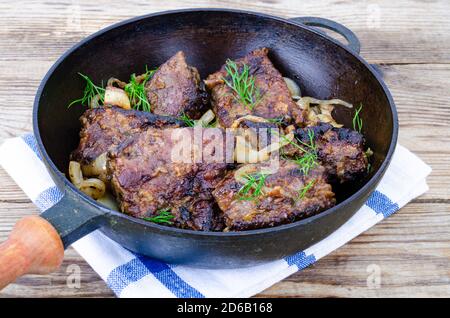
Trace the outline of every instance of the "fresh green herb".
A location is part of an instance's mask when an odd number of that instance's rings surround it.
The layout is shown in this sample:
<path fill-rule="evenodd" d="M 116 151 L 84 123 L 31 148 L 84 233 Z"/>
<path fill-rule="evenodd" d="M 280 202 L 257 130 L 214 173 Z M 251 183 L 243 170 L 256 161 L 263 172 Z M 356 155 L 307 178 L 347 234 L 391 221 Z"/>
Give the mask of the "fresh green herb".
<path fill-rule="evenodd" d="M 295 201 L 296 202 L 303 199 L 308 191 L 311 189 L 314 184 L 316 180 L 317 179 L 312 179 L 310 182 L 301 189 L 299 190 L 298 195 Z"/>
<path fill-rule="evenodd" d="M 360 113 L 362 109 L 362 105 L 361 103 L 358 109 L 357 108 L 355 114 L 352 121 L 353 125 L 353 129 L 356 130 L 361 133 L 361 132 L 363 125 L 363 121 L 361 117 L 360 118 Z"/>
<path fill-rule="evenodd" d="M 312 129 L 308 129 L 308 139 L 309 139 L 308 143 L 306 143 L 298 139 L 297 139 L 299 143 L 300 143 L 309 149 L 316 151 L 315 138 L 315 134 L 313 130 Z"/>
<path fill-rule="evenodd" d="M 286 141 L 298 149 L 302 151 L 302 155 L 292 160 L 297 164 L 304 175 L 308 175 L 310 170 L 317 166 L 318 164 L 317 147 L 314 140 L 315 136 L 313 130 L 309 129 L 308 134 L 309 141 L 306 143 L 298 139 L 297 137 L 295 141 L 290 140 L 285 136 L 281 137 Z"/>
<path fill-rule="evenodd" d="M 227 86 L 228 86 L 234 91 L 237 96 L 236 97 L 242 104 L 252 110 L 256 105 L 259 101 L 260 97 L 260 93 L 255 84 L 255 80 L 254 76 L 250 75 L 250 69 L 247 64 L 243 64 L 241 72 L 238 66 L 233 60 L 227 59 L 225 69 L 227 71 L 227 75 L 230 77 L 231 81 L 224 78 L 223 79 Z"/>
<path fill-rule="evenodd" d="M 270 123 L 273 123 L 279 125 L 281 125 L 283 122 L 283 117 L 278 117 L 274 118 L 270 118 L 266 120 Z"/>
<path fill-rule="evenodd" d="M 246 180 L 246 183 L 242 186 L 238 192 L 239 200 L 254 200 L 262 194 L 262 189 L 265 183 L 266 178 L 270 174 L 262 172 L 251 175 L 246 174 L 243 176 Z"/>
<path fill-rule="evenodd" d="M 80 104 L 84 106 L 90 106 L 93 98 L 97 98 L 97 94 L 99 99 L 102 104 L 104 100 L 105 90 L 102 86 L 104 85 L 100 86 L 95 85 L 89 77 L 81 73 L 77 73 L 86 81 L 86 85 L 83 93 L 83 97 L 79 99 L 72 101 L 68 106 L 68 108 L 75 104 Z"/>
<path fill-rule="evenodd" d="M 196 122 L 194 121 L 196 120 L 191 119 L 188 115 L 183 112 L 181 116 L 178 118 L 182 121 L 189 127 L 194 127 Z"/>
<path fill-rule="evenodd" d="M 367 173 L 368 175 L 371 171 L 372 167 L 371 163 L 368 163 L 367 168 Z"/>
<path fill-rule="evenodd" d="M 146 72 L 138 79 L 135 74 L 131 75 L 129 83 L 125 85 L 124 89 L 128 96 L 133 109 L 145 111 L 150 112 L 151 106 L 147 98 L 145 89 L 145 85 L 150 78 L 152 77 L 156 70 L 157 69 L 150 70 L 149 71 L 146 66 Z"/>
<path fill-rule="evenodd" d="M 143 218 L 144 220 L 156 223 L 164 223 L 170 225 L 174 223 L 171 221 L 174 217 L 174 215 L 169 211 L 172 209 L 168 208 L 166 208 L 158 211 L 156 216 L 150 217 L 145 217 Z"/>
<path fill-rule="evenodd" d="M 306 152 L 303 156 L 293 159 L 293 161 L 297 164 L 304 175 L 308 175 L 311 169 L 313 169 L 316 165 L 317 167 L 317 154 L 313 152 Z"/>

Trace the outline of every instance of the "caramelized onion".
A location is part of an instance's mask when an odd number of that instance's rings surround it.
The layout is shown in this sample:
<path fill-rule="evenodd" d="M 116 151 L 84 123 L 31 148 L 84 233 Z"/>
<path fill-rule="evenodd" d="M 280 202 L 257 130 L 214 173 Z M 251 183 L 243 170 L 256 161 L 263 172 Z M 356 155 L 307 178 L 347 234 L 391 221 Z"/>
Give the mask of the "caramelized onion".
<path fill-rule="evenodd" d="M 335 127 L 340 128 L 344 126 L 336 122 L 332 116 L 332 112 L 335 106 L 333 105 L 341 105 L 348 108 L 352 108 L 353 105 L 342 100 L 338 99 L 324 100 L 320 100 L 310 97 L 300 97 L 296 102 L 299 107 L 306 112 L 307 125 L 310 126 L 318 124 L 318 122 L 323 122 L 328 123 Z M 314 104 L 315 106 L 310 105 Z"/>
<path fill-rule="evenodd" d="M 83 176 L 80 165 L 78 162 L 74 161 L 70 161 L 69 166 L 69 177 L 72 183 L 77 187 L 79 187 L 79 186 L 83 180 Z"/>
<path fill-rule="evenodd" d="M 214 112 L 211 109 L 209 110 L 203 114 L 199 120 L 197 120 L 194 126 L 197 127 L 204 127 L 214 120 L 215 116 Z"/>
<path fill-rule="evenodd" d="M 266 119 L 262 117 L 251 115 L 246 115 L 234 120 L 234 121 L 230 127 L 231 128 L 238 128 L 241 122 L 245 120 L 248 120 L 254 122 L 264 123 L 268 123 L 269 121 Z"/>
<path fill-rule="evenodd" d="M 106 162 L 107 156 L 106 152 L 99 156 L 89 164 L 81 166 L 82 172 L 84 176 L 91 177 L 99 177 L 102 181 L 106 181 Z"/>
<path fill-rule="evenodd" d="M 96 178 L 84 179 L 80 163 L 74 161 L 70 161 L 69 166 L 69 177 L 72 183 L 81 191 L 95 199 L 102 197 L 105 193 L 106 189 L 105 183 L 101 180 Z"/>
<path fill-rule="evenodd" d="M 120 211 L 119 207 L 116 200 L 115 200 L 114 196 L 107 192 L 106 191 L 105 195 L 97 199 L 97 203 L 98 202 L 112 210 L 116 211 Z"/>
<path fill-rule="evenodd" d="M 107 105 L 114 105 L 120 107 L 124 109 L 131 109 L 131 106 L 130 101 L 128 96 L 124 90 L 116 87 L 111 86 L 107 86 L 105 91 L 104 104 Z"/>
<path fill-rule="evenodd" d="M 94 178 L 90 178 L 82 181 L 79 186 L 80 191 L 88 195 L 94 199 L 98 199 L 104 195 L 106 190 L 106 187 L 104 182 L 99 179 Z"/>
<path fill-rule="evenodd" d="M 96 108 L 101 106 L 100 103 L 102 99 L 102 96 L 99 94 L 95 95 L 91 100 L 89 106 L 91 109 Z"/>
<path fill-rule="evenodd" d="M 108 79 L 107 83 L 107 87 L 114 87 L 114 84 L 116 84 L 118 88 L 124 89 L 127 83 L 124 82 L 116 78 L 112 77 Z"/>
<path fill-rule="evenodd" d="M 296 82 L 291 79 L 287 77 L 283 77 L 284 80 L 292 97 L 293 97 L 301 96 L 301 91 L 299 86 Z"/>

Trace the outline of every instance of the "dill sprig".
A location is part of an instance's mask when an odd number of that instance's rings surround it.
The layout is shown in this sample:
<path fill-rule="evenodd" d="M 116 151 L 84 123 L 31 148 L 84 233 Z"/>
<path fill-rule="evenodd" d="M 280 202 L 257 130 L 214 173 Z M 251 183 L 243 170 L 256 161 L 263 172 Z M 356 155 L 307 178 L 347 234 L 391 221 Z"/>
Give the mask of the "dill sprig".
<path fill-rule="evenodd" d="M 303 199 L 308 191 L 312 188 L 316 180 L 317 179 L 312 179 L 312 180 L 298 191 L 298 195 L 295 201 L 296 202 Z"/>
<path fill-rule="evenodd" d="M 317 154 L 311 151 L 306 153 L 302 156 L 294 159 L 292 160 L 297 164 L 304 175 L 308 175 L 311 169 L 313 169 L 316 165 L 317 167 Z"/>
<path fill-rule="evenodd" d="M 144 220 L 156 223 L 163 223 L 171 225 L 174 222 L 170 221 L 174 218 L 174 215 L 169 211 L 172 209 L 168 208 L 167 208 L 157 211 L 157 215 L 156 215 L 152 217 L 145 217 L 143 218 Z"/>
<path fill-rule="evenodd" d="M 270 174 L 262 172 L 250 175 L 248 174 L 243 175 L 244 179 L 246 179 L 246 183 L 239 189 L 238 194 L 240 200 L 254 200 L 262 194 L 262 189 L 265 183 L 266 178 Z"/>
<path fill-rule="evenodd" d="M 68 108 L 75 104 L 79 103 L 84 106 L 90 106 L 92 99 L 96 97 L 98 94 L 100 102 L 103 103 L 104 101 L 105 89 L 103 88 L 103 84 L 100 86 L 95 85 L 91 79 L 88 76 L 81 73 L 77 73 L 86 81 L 86 85 L 84 89 L 83 95 L 84 96 L 71 102 L 68 106 Z"/>
<path fill-rule="evenodd" d="M 272 118 L 266 119 L 269 123 L 273 123 L 277 125 L 281 125 L 283 122 L 283 117 L 275 117 L 277 118 Z"/>
<path fill-rule="evenodd" d="M 290 144 L 302 151 L 302 155 L 291 160 L 297 164 L 304 175 L 308 175 L 311 169 L 312 169 L 318 165 L 317 145 L 315 143 L 315 136 L 313 130 L 309 129 L 308 132 L 308 143 L 304 142 L 296 137 L 295 141 L 290 140 L 285 136 L 281 137 L 285 140 Z"/>
<path fill-rule="evenodd" d="M 129 83 L 125 85 L 124 89 L 128 96 L 133 109 L 150 112 L 151 108 L 150 102 L 148 101 L 145 89 L 145 85 L 150 78 L 152 77 L 156 70 L 157 69 L 150 70 L 149 71 L 146 66 L 146 72 L 142 75 L 138 79 L 134 73 L 130 77 Z"/>
<path fill-rule="evenodd" d="M 186 126 L 190 127 L 194 127 L 196 122 L 194 121 L 196 120 L 191 119 L 188 115 L 183 112 L 181 116 L 178 118 L 186 124 Z"/>
<path fill-rule="evenodd" d="M 231 80 L 230 81 L 223 77 L 224 82 L 234 91 L 237 96 L 236 97 L 243 105 L 247 107 L 251 110 L 255 107 L 258 102 L 260 98 L 260 94 L 259 90 L 255 87 L 255 80 L 254 76 L 250 75 L 250 69 L 247 64 L 243 64 L 241 72 L 238 66 L 233 60 L 227 59 L 225 69 L 227 73 Z"/>
<path fill-rule="evenodd" d="M 360 113 L 362 109 L 363 105 L 361 103 L 358 109 L 357 108 L 355 114 L 352 121 L 353 125 L 353 129 L 361 133 L 361 132 L 363 125 L 363 121 L 361 117 L 360 118 Z"/>

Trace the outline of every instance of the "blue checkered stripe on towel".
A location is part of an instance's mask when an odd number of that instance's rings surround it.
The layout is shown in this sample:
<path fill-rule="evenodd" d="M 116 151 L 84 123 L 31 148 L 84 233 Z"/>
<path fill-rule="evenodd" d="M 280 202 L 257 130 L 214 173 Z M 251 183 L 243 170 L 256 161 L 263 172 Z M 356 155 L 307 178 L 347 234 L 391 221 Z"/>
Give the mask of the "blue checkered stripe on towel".
<path fill-rule="evenodd" d="M 111 289 L 119 296 L 124 289 L 131 284 L 149 275 L 153 275 L 166 288 L 174 295 L 181 298 L 204 298 L 203 294 L 183 280 L 173 269 L 177 265 L 172 265 L 137 254 L 133 253 L 134 258 L 126 263 L 114 268 L 108 275 L 106 282 Z M 388 217 L 399 209 L 398 203 L 393 202 L 385 195 L 378 191 L 374 191 L 365 204 L 377 214 L 381 214 L 385 217 Z M 52 187 L 42 192 L 34 202 L 38 207 L 42 211 L 50 207 L 61 199 L 62 195 L 61 191 L 56 187 Z M 289 266 L 294 266 L 299 270 L 303 269 L 316 262 L 315 255 L 307 255 L 305 252 L 301 251 L 284 259 Z M 22 137 L 25 142 L 36 154 L 41 159 L 34 136 L 29 134 Z"/>

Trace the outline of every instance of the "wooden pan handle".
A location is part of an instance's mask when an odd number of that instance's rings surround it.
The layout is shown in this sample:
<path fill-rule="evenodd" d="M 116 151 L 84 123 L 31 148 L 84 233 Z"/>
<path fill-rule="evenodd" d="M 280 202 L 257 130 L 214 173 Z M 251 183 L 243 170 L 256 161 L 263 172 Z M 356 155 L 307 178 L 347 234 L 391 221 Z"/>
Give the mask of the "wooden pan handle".
<path fill-rule="evenodd" d="M 21 276 L 27 274 L 46 274 L 55 270 L 61 265 L 64 255 L 64 248 L 60 237 L 54 227 L 47 221 L 41 217 L 37 216 L 29 216 L 20 220 L 14 227 L 8 239 L 0 245 L 0 290 Z"/>

